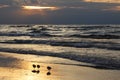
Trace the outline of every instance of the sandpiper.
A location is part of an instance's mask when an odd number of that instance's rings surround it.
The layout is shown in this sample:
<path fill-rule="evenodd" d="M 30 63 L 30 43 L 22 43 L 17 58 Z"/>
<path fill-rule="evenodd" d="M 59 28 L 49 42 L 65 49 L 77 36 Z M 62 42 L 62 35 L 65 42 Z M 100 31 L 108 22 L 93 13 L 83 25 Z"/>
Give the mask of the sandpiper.
<path fill-rule="evenodd" d="M 53 69 L 49 66 L 47 66 L 47 69 L 49 70 Z"/>

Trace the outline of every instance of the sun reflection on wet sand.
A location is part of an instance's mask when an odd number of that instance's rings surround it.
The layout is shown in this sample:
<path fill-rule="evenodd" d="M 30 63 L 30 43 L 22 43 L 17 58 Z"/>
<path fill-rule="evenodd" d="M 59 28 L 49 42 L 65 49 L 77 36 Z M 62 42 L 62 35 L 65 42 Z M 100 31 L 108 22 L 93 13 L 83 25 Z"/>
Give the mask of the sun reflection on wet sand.
<path fill-rule="evenodd" d="M 0 55 L 0 80 L 89 80 L 87 79 L 92 80 L 119 80 L 119 71 L 111 70 L 110 71 L 104 70 L 95 69 L 87 67 L 78 66 L 72 65 L 59 64 L 45 63 L 38 62 L 35 60 L 34 62 L 26 59 L 27 58 L 31 60 L 35 58 L 39 60 L 39 58 L 42 58 L 45 62 L 49 62 L 46 60 L 53 60 L 53 62 L 56 62 L 56 59 L 55 61 L 53 56 L 52 58 L 46 57 L 46 58 L 42 56 L 40 57 L 33 55 L 16 54 L 12 53 L 7 53 L 1 52 Z M 59 63 L 62 60 L 65 62 L 67 62 L 67 60 L 61 59 L 57 58 L 58 61 L 59 59 Z M 6 64 L 3 64 L 3 62 L 5 63 L 9 60 L 12 61 L 6 65 Z M 10 59 L 14 58 L 14 60 L 10 60 Z M 36 71 L 39 71 L 39 73 L 36 73 Z M 23 58 L 22 60 L 21 57 Z M 32 71 L 34 70 L 35 72 Z M 21 56 L 25 56 L 23 57 Z"/>
<path fill-rule="evenodd" d="M 14 66 L 12 67 L 8 67 L 10 66 L 5 67 L 4 65 L 4 67 L 0 67 L 0 79 L 3 80 L 4 80 L 3 78 L 5 78 L 5 79 L 6 80 L 39 80 L 37 79 L 46 80 L 51 80 L 51 79 L 55 80 L 59 80 L 59 78 L 57 76 L 57 71 L 53 71 L 57 69 L 50 70 L 52 71 L 47 70 L 47 66 L 49 65 L 53 67 L 54 67 L 54 65 L 41 63 L 37 63 L 24 61 L 20 60 L 22 61 L 15 60 L 17 61 L 13 61 L 12 64 L 8 64 Z M 31 66 L 34 64 L 38 64 L 42 66 L 39 68 L 35 68 L 36 71 L 40 70 L 39 71 L 39 73 L 37 73 L 31 71 L 35 69 Z M 55 66 L 56 68 L 58 67 L 56 66 Z"/>
<path fill-rule="evenodd" d="M 3 79 L 8 80 L 39 80 L 37 79 L 45 80 L 60 80 L 59 78 L 59 76 L 58 72 L 59 74 L 58 66 L 56 65 L 51 64 L 47 63 L 43 63 L 33 62 L 25 60 L 17 59 L 18 57 L 22 57 L 18 54 L 13 54 L 12 56 L 10 52 L 10 55 L 9 53 L 3 54 L 5 53 L 0 53 L 0 80 L 5 80 Z M 33 56 L 28 56 L 30 60 L 30 58 L 35 58 L 39 59 L 39 57 L 38 57 L 31 55 Z M 51 58 L 47 58 L 45 60 L 49 59 Z M 35 71 L 39 71 L 39 73 L 37 72 Z M 24 57 L 23 59 L 25 59 Z M 8 61 L 9 59 L 9 63 Z M 34 69 L 34 73 L 33 71 Z"/>

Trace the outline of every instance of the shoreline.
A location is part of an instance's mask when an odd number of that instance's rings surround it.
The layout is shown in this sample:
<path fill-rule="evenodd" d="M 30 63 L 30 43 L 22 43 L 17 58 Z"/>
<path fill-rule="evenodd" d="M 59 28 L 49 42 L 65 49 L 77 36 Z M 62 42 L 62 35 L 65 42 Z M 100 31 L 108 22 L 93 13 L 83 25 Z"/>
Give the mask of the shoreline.
<path fill-rule="evenodd" d="M 75 64 L 80 64 L 87 65 L 86 63 L 82 63 L 66 59 L 59 58 L 55 57 L 43 56 L 30 55 L 20 54 L 8 53 L 0 52 L 0 71 L 1 69 L 0 75 L 0 79 L 5 80 L 25 80 L 29 78 L 31 80 L 39 79 L 52 80 L 67 80 L 65 79 L 74 80 L 93 80 L 119 80 L 120 77 L 119 76 L 120 71 L 118 70 L 113 70 L 97 69 L 90 67 L 80 66 L 73 65 Z M 40 70 L 40 73 L 34 73 L 31 71 L 35 69 L 31 66 L 34 64 L 39 65 L 41 66 L 39 70 Z M 47 70 L 47 66 L 50 66 L 52 68 L 49 74 L 49 75 L 46 73 L 50 71 Z M 70 64 L 68 63 L 74 64 L 72 65 L 65 65 L 68 64 Z M 55 62 L 58 63 L 59 61 L 59 64 L 54 64 Z M 65 64 L 61 64 L 62 63 L 67 63 Z"/>
<path fill-rule="evenodd" d="M 84 65 L 77 65 L 80 66 L 92 67 L 98 69 L 107 69 L 116 70 L 120 70 L 119 63 L 118 65 L 116 60 L 115 62 L 112 60 L 114 64 L 111 64 L 112 62 L 109 64 L 108 64 L 110 62 L 108 58 L 108 60 L 105 58 L 101 58 L 91 57 L 84 55 L 86 56 L 82 55 L 83 56 L 79 55 L 72 55 L 71 53 L 72 57 L 68 56 L 70 55 L 66 53 L 66 54 L 53 53 L 49 52 L 50 53 L 42 51 L 30 50 L 28 48 L 28 50 L 11 48 L 0 48 L 1 53 L 2 52 L 6 52 L 7 54 L 7 52 L 12 53 L 24 54 L 27 55 L 25 54 L 40 56 L 48 56 L 61 58 L 66 59 L 72 60 L 80 62 L 83 62 L 89 64 L 93 64 L 88 66 Z M 97 62 L 92 62 L 87 60 L 91 60 L 89 59 L 93 59 L 98 60 L 96 59 L 100 60 L 108 62 L 107 63 L 107 64 L 105 64 L 101 63 L 101 64 Z M 80 58 L 81 56 L 81 60 Z"/>

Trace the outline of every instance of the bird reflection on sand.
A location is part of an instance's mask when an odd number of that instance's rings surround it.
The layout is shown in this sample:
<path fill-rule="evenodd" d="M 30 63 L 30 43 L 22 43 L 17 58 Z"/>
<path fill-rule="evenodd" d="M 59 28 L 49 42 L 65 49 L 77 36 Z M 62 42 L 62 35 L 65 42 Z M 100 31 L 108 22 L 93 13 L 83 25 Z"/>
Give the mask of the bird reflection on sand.
<path fill-rule="evenodd" d="M 36 65 L 34 64 L 32 65 L 34 70 L 32 70 L 32 73 L 36 73 L 39 74 L 40 72 L 40 65 Z M 51 73 L 50 70 L 53 69 L 49 66 L 47 66 L 48 73 L 47 71 L 46 75 L 48 76 L 52 74 Z"/>
<path fill-rule="evenodd" d="M 50 74 L 51 76 L 51 72 L 47 72 L 48 77 Z"/>

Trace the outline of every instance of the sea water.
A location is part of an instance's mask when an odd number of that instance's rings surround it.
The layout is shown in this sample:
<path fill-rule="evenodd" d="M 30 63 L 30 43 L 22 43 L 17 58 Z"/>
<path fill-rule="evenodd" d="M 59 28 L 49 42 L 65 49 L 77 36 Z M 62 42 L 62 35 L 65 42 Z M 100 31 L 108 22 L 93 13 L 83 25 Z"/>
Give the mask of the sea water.
<path fill-rule="evenodd" d="M 77 61 L 89 63 L 94 64 L 99 66 L 103 66 L 105 68 L 116 69 L 120 69 L 120 25 L 36 25 L 32 24 L 34 25 L 0 25 L 0 51 L 3 52 L 9 52 L 23 54 L 32 54 L 46 56 L 51 56 L 69 59 Z"/>

